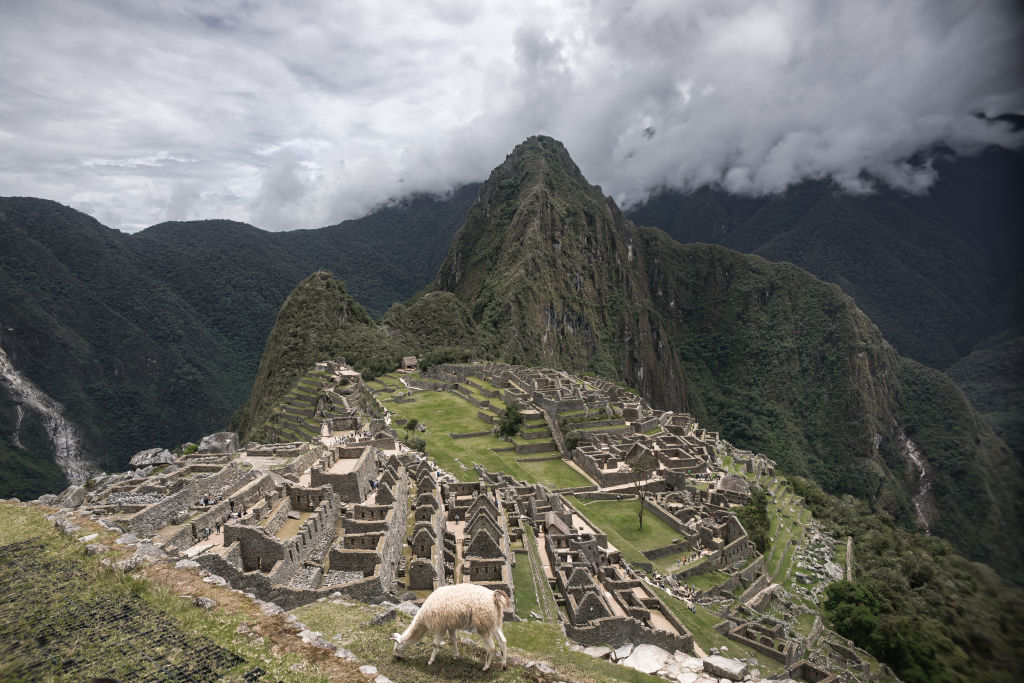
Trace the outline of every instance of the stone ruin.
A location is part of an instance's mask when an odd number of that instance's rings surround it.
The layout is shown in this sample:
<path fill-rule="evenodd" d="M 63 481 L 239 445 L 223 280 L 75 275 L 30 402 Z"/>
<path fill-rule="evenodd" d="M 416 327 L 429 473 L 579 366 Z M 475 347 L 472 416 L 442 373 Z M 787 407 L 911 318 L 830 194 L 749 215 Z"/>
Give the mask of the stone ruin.
<path fill-rule="evenodd" d="M 435 366 L 425 384 L 454 391 L 477 375 L 499 389 L 484 394 L 518 406 L 532 424 L 547 423 L 540 450 L 555 448 L 594 484 L 574 491 L 579 497 L 618 498 L 635 494 L 635 475 L 628 463 L 638 457 L 656 463 L 644 508 L 679 533 L 673 545 L 643 553 L 650 561 L 669 555 L 700 555 L 672 576 L 651 578 L 653 564 L 629 565 L 607 537 L 559 492 L 476 466 L 478 481 L 460 481 L 396 440 L 389 412 L 346 364 L 324 361 L 314 369 L 321 387 L 311 417 L 321 421 L 319 437 L 240 447 L 234 433 L 212 434 L 188 455 L 157 449 L 139 452 L 129 473 L 99 477 L 86 487 L 73 487 L 51 501 L 73 508 L 79 505 L 120 529 L 150 540 L 164 551 L 193 561 L 237 588 L 289 609 L 340 593 L 369 603 L 392 599 L 405 590 L 429 592 L 448 583 L 470 581 L 515 595 L 513 570 L 526 527 L 531 527 L 569 637 L 588 646 L 647 643 L 670 651 L 693 651 L 693 636 L 651 587 L 656 583 L 672 594 L 691 575 L 721 569 L 731 574 L 724 591 L 742 585 L 741 610 L 730 614 L 716 627 L 725 636 L 781 661 L 806 680 L 827 680 L 805 656 L 814 644 L 788 638 L 786 624 L 757 611 L 780 597 L 732 508 L 749 500 L 749 481 L 723 471 L 720 458 L 724 451 L 757 478 L 775 476 L 774 463 L 763 456 L 732 448 L 684 413 L 653 410 L 639 397 L 607 380 L 574 377 L 563 372 L 495 363 Z M 836 568 L 816 549 L 800 557 L 800 576 L 834 580 Z M 580 433 L 576 446 L 565 449 L 566 433 Z M 828 652 L 848 654 L 853 650 L 839 642 Z M 275 420 L 287 423 L 287 407 Z"/>

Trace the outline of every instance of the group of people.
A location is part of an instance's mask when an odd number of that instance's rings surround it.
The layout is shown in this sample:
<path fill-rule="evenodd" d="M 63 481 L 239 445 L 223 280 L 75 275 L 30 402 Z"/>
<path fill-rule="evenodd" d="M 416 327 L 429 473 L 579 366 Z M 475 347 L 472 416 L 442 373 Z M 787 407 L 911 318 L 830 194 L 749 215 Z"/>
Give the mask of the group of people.
<path fill-rule="evenodd" d="M 216 532 L 219 534 L 227 518 L 234 519 L 241 519 L 244 513 L 240 510 L 236 511 L 236 504 L 233 498 L 228 499 L 229 509 L 228 517 L 215 523 Z M 205 494 L 198 500 L 198 505 L 205 507 L 215 504 L 223 500 L 223 496 L 219 495 L 215 497 Z M 209 527 L 204 527 L 201 532 L 203 539 L 209 538 L 214 530 Z"/>

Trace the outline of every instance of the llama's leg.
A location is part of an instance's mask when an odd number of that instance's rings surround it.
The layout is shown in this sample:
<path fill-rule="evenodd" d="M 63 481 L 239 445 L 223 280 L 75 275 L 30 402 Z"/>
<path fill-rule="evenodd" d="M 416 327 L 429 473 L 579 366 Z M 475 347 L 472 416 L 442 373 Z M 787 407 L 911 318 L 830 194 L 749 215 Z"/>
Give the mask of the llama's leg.
<path fill-rule="evenodd" d="M 428 661 L 428 666 L 432 664 L 439 650 L 442 639 L 442 632 L 436 632 L 433 637 L 433 642 L 431 655 Z"/>
<path fill-rule="evenodd" d="M 457 633 L 455 629 L 452 629 L 448 631 L 450 641 L 452 645 L 454 652 L 454 658 L 458 660 L 459 653 Z"/>
<path fill-rule="evenodd" d="M 482 634 L 482 640 L 487 652 L 485 663 L 482 671 L 487 671 L 491 663 L 494 654 L 495 646 L 493 640 L 493 632 L 486 632 Z"/>
<path fill-rule="evenodd" d="M 502 670 L 507 669 L 507 642 L 500 625 L 499 626 L 496 632 L 498 639 L 498 646 L 500 647 L 502 658 Z"/>

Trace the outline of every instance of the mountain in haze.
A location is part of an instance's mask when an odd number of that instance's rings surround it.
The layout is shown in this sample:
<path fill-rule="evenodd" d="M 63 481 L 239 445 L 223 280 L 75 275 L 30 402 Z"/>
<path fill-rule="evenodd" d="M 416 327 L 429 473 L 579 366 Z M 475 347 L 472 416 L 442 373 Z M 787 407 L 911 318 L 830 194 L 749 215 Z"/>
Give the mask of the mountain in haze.
<path fill-rule="evenodd" d="M 478 188 L 465 185 L 446 197 L 416 196 L 382 207 L 367 217 L 317 230 L 271 233 L 233 221 L 202 221 L 160 224 L 131 236 L 105 227 L 91 217 L 49 200 L 0 197 L 0 349 L 17 375 L 51 399 L 75 430 L 83 457 L 97 469 L 122 470 L 133 452 L 153 445 L 172 446 L 222 428 L 252 388 L 264 342 L 288 293 L 313 270 L 321 266 L 343 275 L 351 288 L 380 316 L 392 302 L 404 300 L 431 281 Z M 66 487 L 66 477 L 54 461 L 54 444 L 42 416 L 0 376 L 0 496 L 30 497 Z"/>
<path fill-rule="evenodd" d="M 775 261 L 789 261 L 844 289 L 873 320 L 900 353 L 942 371 L 971 352 L 980 342 L 1009 328 L 1023 319 L 1024 270 L 1018 257 L 1024 252 L 1024 158 L 1019 151 L 992 147 L 975 157 L 939 156 L 935 163 L 937 182 L 920 197 L 889 188 L 861 196 L 843 192 L 829 181 L 804 181 L 779 194 L 751 197 L 732 194 L 721 188 L 707 187 L 688 192 L 664 189 L 626 212 L 636 224 L 658 227 L 678 241 L 718 244 Z"/>
<path fill-rule="evenodd" d="M 635 227 L 598 188 L 587 183 L 560 142 L 536 136 L 516 148 L 484 183 L 438 274 L 433 290 L 455 294 L 474 323 L 481 355 L 514 362 L 596 372 L 628 382 L 658 407 L 688 411 L 735 443 L 767 453 L 789 473 L 808 475 L 834 493 L 849 493 L 875 502 L 899 519 L 921 518 L 932 531 L 951 539 L 968 555 L 1010 569 L 1019 557 L 1018 546 L 1000 541 L 1019 537 L 1021 467 L 946 375 L 900 356 L 847 294 L 797 267 L 707 244 L 679 244 L 659 230 Z"/>

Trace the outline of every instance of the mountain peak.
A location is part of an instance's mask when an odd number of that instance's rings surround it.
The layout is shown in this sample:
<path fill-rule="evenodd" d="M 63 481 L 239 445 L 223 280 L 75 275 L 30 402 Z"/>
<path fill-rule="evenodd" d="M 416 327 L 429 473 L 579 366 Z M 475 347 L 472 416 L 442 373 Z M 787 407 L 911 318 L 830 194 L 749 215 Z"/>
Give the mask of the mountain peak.
<path fill-rule="evenodd" d="M 513 149 L 507 156 L 505 162 L 493 171 L 491 177 L 500 176 L 512 170 L 522 173 L 537 174 L 551 173 L 565 176 L 585 182 L 582 174 L 563 143 L 549 136 L 537 135 L 528 138 Z"/>

